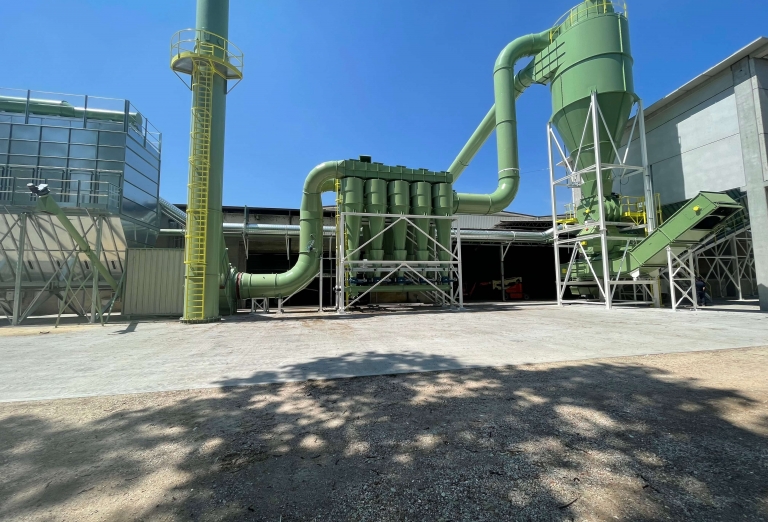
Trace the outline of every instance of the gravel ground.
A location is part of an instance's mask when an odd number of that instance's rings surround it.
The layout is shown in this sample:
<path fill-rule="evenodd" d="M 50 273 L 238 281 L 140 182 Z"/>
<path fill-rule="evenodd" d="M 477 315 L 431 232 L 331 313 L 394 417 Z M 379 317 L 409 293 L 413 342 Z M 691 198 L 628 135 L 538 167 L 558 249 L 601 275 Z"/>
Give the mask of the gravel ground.
<path fill-rule="evenodd" d="M 0 404 L 0 520 L 346 520 L 363 521 L 414 520 L 767 520 L 768 510 L 768 347 L 599 360 L 212 389 Z"/>

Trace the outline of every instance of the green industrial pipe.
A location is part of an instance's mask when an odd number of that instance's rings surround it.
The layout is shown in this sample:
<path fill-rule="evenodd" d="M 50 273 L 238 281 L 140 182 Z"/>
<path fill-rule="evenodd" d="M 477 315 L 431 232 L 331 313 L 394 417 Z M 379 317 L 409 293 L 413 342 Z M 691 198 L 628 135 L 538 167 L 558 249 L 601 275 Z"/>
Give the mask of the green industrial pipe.
<path fill-rule="evenodd" d="M 492 194 L 478 194 L 456 193 L 454 197 L 454 212 L 466 214 L 490 214 L 501 211 L 509 205 L 517 194 L 520 179 L 515 99 L 527 86 L 524 78 L 516 80 L 514 68 L 517 61 L 524 57 L 536 55 L 550 44 L 550 30 L 539 33 L 527 35 L 516 39 L 506 46 L 497 58 L 494 68 L 494 86 L 495 106 L 486 116 L 465 147 L 467 153 L 453 162 L 459 162 L 460 172 L 468 163 L 489 135 L 489 119 L 491 112 L 495 112 L 495 127 L 497 143 L 498 175 L 499 180 L 497 188 Z"/>
<path fill-rule="evenodd" d="M 299 258 L 291 269 L 281 274 L 259 274 L 237 273 L 233 279 L 235 286 L 234 296 L 238 299 L 246 299 L 254 297 L 273 297 L 288 296 L 307 285 L 318 272 L 322 252 L 323 210 L 321 194 L 330 185 L 326 182 L 340 177 L 340 168 L 344 162 L 338 161 L 321 163 L 311 171 L 305 180 L 300 212 Z"/>
<path fill-rule="evenodd" d="M 473 158 L 490 136 L 496 125 L 496 113 L 494 104 L 490 109 L 470 138 L 448 169 L 453 177 L 453 182 L 455 183 Z"/>
<path fill-rule="evenodd" d="M 118 122 L 123 124 L 126 112 L 120 111 L 76 107 L 65 101 L 59 101 L 31 98 L 0 96 L 0 112 L 10 112 L 22 114 L 27 113 L 27 106 L 30 115 L 43 116 L 53 116 L 71 118 Z M 130 123 L 140 128 L 143 124 L 141 115 L 135 112 L 129 114 Z"/>
<path fill-rule="evenodd" d="M 99 259 L 93 251 L 85 238 L 80 234 L 55 201 L 51 198 L 49 193 L 35 192 L 39 194 L 37 205 L 38 209 L 49 214 L 55 215 L 61 224 L 76 243 L 80 251 L 85 254 L 102 277 L 110 286 L 114 291 L 118 291 L 118 283 L 112 276 L 108 269 Z"/>

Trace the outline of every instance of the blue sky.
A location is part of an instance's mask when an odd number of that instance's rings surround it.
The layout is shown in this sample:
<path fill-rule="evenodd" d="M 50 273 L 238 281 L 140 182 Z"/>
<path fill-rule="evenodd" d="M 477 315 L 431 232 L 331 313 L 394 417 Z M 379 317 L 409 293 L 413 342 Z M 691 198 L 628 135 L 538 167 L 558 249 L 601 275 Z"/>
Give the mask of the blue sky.
<path fill-rule="evenodd" d="M 447 168 L 493 102 L 492 67 L 498 52 L 516 36 L 548 29 L 576 0 L 523 1 L 383 0 L 230 0 L 230 39 L 245 52 L 245 80 L 228 96 L 224 204 L 277 207 L 298 207 L 304 177 L 313 166 L 323 161 L 373 155 L 374 161 L 436 170 Z M 176 30 L 194 26 L 195 0 L 28 0 L 0 4 L 0 19 L 5 20 L 0 37 L 4 68 L 0 86 L 130 99 L 163 133 L 161 196 L 174 202 L 185 202 L 186 192 L 190 93 L 168 68 L 170 37 Z M 628 3 L 637 92 L 649 105 L 768 31 L 768 6 L 762 1 L 677 0 L 673 2 L 638 0 Z M 545 127 L 550 111 L 548 87 L 533 86 L 518 101 L 522 185 L 510 210 L 536 214 L 550 213 Z M 458 191 L 489 193 L 496 185 L 496 142 L 491 138 L 456 185 Z"/>

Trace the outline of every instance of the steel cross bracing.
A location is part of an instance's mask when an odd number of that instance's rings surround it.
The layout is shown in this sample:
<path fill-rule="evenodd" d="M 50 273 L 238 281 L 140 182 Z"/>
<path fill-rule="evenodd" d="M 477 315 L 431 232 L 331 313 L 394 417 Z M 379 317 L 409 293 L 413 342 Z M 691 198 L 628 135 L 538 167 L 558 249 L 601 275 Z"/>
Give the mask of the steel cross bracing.
<path fill-rule="evenodd" d="M 696 293 L 695 278 L 696 275 L 694 265 L 693 256 L 689 255 L 683 260 L 675 254 L 670 246 L 666 247 L 668 263 L 668 276 L 671 304 L 673 311 L 676 311 L 681 304 L 686 300 L 690 302 L 693 310 L 697 310 L 698 305 Z"/>
<path fill-rule="evenodd" d="M 742 301 L 745 296 L 752 296 L 757 295 L 755 264 L 752 248 L 751 226 L 747 224 L 743 227 L 718 238 L 714 234 L 692 249 L 686 251 L 675 257 L 673 261 L 687 265 L 692 261 L 695 273 L 702 276 L 708 286 L 714 280 L 719 291 L 719 297 L 734 297 Z M 669 283 L 669 267 L 660 271 L 660 276 Z M 676 271 L 675 277 L 681 272 Z M 729 292 L 733 288 L 733 295 Z M 683 282 L 683 287 L 688 283 Z M 746 289 L 745 283 L 749 284 Z"/>
<path fill-rule="evenodd" d="M 52 295 L 58 299 L 57 311 L 59 316 L 67 310 L 92 322 L 104 321 L 104 314 L 110 315 L 119 294 L 98 277 L 98 273 L 85 255 L 81 255 L 77 245 L 64 229 L 47 214 L 36 212 L 11 213 L 8 208 L 3 207 L 4 212 L 0 212 L 0 311 L 12 325 L 18 325 L 37 311 Z M 116 279 L 121 279 L 124 274 L 125 241 L 119 219 L 86 212 L 68 216 Z M 91 285 L 90 295 L 84 290 L 90 281 Z M 103 301 L 105 292 L 109 294 L 109 298 Z"/>
<path fill-rule="evenodd" d="M 464 310 L 461 249 L 461 233 L 456 216 L 432 216 L 401 214 L 385 214 L 350 212 L 339 212 L 339 231 L 346 231 L 345 222 L 347 216 L 373 217 L 386 218 L 390 221 L 382 230 L 351 251 L 347 251 L 345 239 L 339 236 L 336 240 L 336 277 L 337 313 L 343 314 L 363 297 L 382 284 L 391 276 L 402 270 L 403 277 L 414 283 L 430 285 L 431 289 L 417 291 L 427 296 L 434 303 L 445 305 L 449 302 L 452 309 Z M 352 255 L 361 252 L 374 239 L 382 235 L 400 221 L 405 221 L 411 230 L 411 235 L 407 236 L 407 241 L 415 242 L 414 234 L 422 234 L 427 237 L 430 256 L 430 261 L 400 260 L 351 260 Z M 453 224 L 455 235 L 455 241 L 449 249 L 442 245 L 433 237 L 414 223 L 413 219 L 450 220 Z M 371 272 L 378 269 L 382 274 L 381 279 L 348 301 L 350 295 L 348 282 L 351 274 L 362 272 Z M 441 288 L 426 277 L 430 272 L 437 278 L 441 272 L 449 274 L 450 283 L 447 291 Z M 448 259 L 440 261 L 438 253 L 448 252 Z"/>
<path fill-rule="evenodd" d="M 597 93 L 593 92 L 578 149 L 570 154 L 576 158 L 571 160 L 555 133 L 551 123 L 547 125 L 547 132 L 555 261 L 558 306 L 563 306 L 565 292 L 569 286 L 596 286 L 602 303 L 609 310 L 616 304 L 652 304 L 656 307 L 660 306 L 658 279 L 640 278 L 619 270 L 615 277 L 611 277 L 609 255 L 601 254 L 602 272 L 599 276 L 581 244 L 586 239 L 600 238 L 602 254 L 608 252 L 608 240 L 626 241 L 624 252 L 625 258 L 631 244 L 641 241 L 643 237 L 633 238 L 608 236 L 607 226 L 624 227 L 628 229 L 644 228 L 648 235 L 657 227 L 655 201 L 648 165 L 643 105 L 639 99 L 635 102 L 636 114 L 623 155 L 619 153 L 619 147 L 614 141 L 611 132 L 608 128 L 597 98 Z M 598 201 L 605 202 L 605 188 L 601 180 L 601 172 L 607 169 L 620 172 L 619 178 L 643 174 L 647 217 L 647 224 L 640 226 L 625 222 L 610 222 L 606 220 L 604 211 L 599 211 L 599 220 L 580 225 L 558 224 L 557 186 L 579 190 L 583 183 L 582 175 L 595 172 Z M 604 129 L 619 163 L 602 163 L 599 144 L 601 127 Z M 579 256 L 584 258 L 594 281 L 571 281 L 572 269 Z M 642 167 L 626 164 L 630 146 L 637 127 L 640 142 Z M 585 146 L 594 151 L 595 164 L 579 170 L 575 169 Z M 564 277 L 561 271 L 560 247 L 573 249 Z M 584 236 L 572 237 L 577 232 L 595 226 L 599 228 L 598 232 Z M 555 166 L 565 167 L 566 176 L 556 178 Z M 585 143 L 591 123 L 592 143 Z M 554 149 L 561 160 L 555 164 Z M 572 301 L 572 303 L 595 303 L 588 301 Z M 627 286 L 632 288 L 631 298 L 627 291 Z M 573 198 L 574 207 L 579 203 Z"/>

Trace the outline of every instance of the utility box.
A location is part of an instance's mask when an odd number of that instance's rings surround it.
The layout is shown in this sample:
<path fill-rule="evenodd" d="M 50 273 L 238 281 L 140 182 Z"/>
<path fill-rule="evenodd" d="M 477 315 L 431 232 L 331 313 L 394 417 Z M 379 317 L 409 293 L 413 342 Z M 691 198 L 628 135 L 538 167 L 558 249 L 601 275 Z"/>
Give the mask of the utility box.
<path fill-rule="evenodd" d="M 180 317 L 183 312 L 184 273 L 184 249 L 128 249 L 127 254 L 125 288 L 122 315 L 127 317 L 136 316 L 165 316 Z"/>

